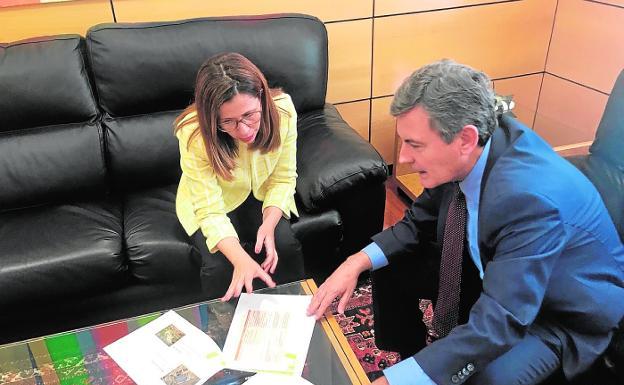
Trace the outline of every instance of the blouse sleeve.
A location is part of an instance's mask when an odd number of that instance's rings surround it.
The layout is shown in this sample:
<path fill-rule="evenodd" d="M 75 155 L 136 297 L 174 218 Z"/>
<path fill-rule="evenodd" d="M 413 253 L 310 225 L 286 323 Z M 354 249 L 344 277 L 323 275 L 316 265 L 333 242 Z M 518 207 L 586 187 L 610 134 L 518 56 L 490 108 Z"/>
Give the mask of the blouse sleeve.
<path fill-rule="evenodd" d="M 217 176 L 208 159 L 200 137 L 193 138 L 188 146 L 189 141 L 188 136 L 183 134 L 179 142 L 181 168 L 186 178 L 189 190 L 189 194 L 195 216 L 202 232 L 206 239 L 207 246 L 211 253 L 217 251 L 216 244 L 226 237 L 238 237 L 236 232 L 226 212 L 221 188 L 217 180 Z M 182 129 L 188 132 L 188 128 Z"/>

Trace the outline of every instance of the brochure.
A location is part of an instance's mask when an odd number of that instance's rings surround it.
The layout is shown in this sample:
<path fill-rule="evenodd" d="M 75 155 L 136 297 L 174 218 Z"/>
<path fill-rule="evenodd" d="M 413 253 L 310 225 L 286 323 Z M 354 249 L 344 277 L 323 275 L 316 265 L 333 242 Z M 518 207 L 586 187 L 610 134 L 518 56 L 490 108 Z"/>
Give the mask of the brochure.
<path fill-rule="evenodd" d="M 138 385 L 191 385 L 202 384 L 217 372 L 223 368 L 223 360 L 221 351 L 218 346 L 211 338 L 174 311 L 169 311 L 158 318 L 107 346 L 103 349 L 132 379 Z"/>

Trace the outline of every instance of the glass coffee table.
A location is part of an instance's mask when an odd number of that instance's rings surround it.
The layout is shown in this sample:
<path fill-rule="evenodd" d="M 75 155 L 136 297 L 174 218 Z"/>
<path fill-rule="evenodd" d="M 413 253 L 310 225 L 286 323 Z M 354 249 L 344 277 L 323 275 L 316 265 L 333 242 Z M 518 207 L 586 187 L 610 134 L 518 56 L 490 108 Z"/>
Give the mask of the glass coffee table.
<path fill-rule="evenodd" d="M 72 385 L 84 385 L 135 384 L 103 350 L 104 347 L 161 315 L 165 311 L 16 343 L 0 346 L 0 384 L 41 385 L 55 384 Z M 316 323 L 302 376 L 316 385 L 334 385 L 371 384 L 333 317 L 329 315 Z M 222 349 L 238 299 L 234 299 L 225 303 L 215 300 L 173 309 L 179 314 L 211 337 Z M 261 293 L 302 295 L 315 293 L 317 287 L 311 279 L 278 286 L 274 288 L 260 289 L 255 292 Z M 254 374 L 224 369 L 204 384 L 221 385 L 236 385 L 244 383 L 247 377 Z"/>

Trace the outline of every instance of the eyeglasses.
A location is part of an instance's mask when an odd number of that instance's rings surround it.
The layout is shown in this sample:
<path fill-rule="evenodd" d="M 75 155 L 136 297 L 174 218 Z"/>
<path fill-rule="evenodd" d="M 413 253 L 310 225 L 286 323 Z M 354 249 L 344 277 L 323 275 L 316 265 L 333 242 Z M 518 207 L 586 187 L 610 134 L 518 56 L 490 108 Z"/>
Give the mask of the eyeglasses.
<path fill-rule="evenodd" d="M 262 111 L 260 110 L 245 113 L 240 119 L 226 119 L 220 122 L 218 128 L 220 131 L 227 132 L 232 132 L 237 130 L 241 122 L 249 127 L 257 123 L 260 119 Z"/>

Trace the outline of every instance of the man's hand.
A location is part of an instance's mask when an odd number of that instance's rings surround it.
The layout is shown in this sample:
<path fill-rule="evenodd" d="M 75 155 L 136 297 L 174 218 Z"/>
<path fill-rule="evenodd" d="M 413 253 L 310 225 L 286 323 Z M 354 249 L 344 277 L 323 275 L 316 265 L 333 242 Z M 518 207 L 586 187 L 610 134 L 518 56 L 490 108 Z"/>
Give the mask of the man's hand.
<path fill-rule="evenodd" d="M 307 315 L 314 315 L 316 319 L 321 318 L 327 308 L 335 298 L 340 297 L 338 308 L 339 313 L 343 314 L 347 303 L 350 298 L 357 283 L 357 279 L 361 272 L 371 268 L 371 263 L 369 258 L 364 252 L 358 252 L 350 257 L 338 267 L 334 273 L 320 286 L 317 292 L 314 296 L 307 310 Z"/>
<path fill-rule="evenodd" d="M 389 383 L 384 376 L 382 376 L 372 382 L 371 385 L 389 385 Z"/>

